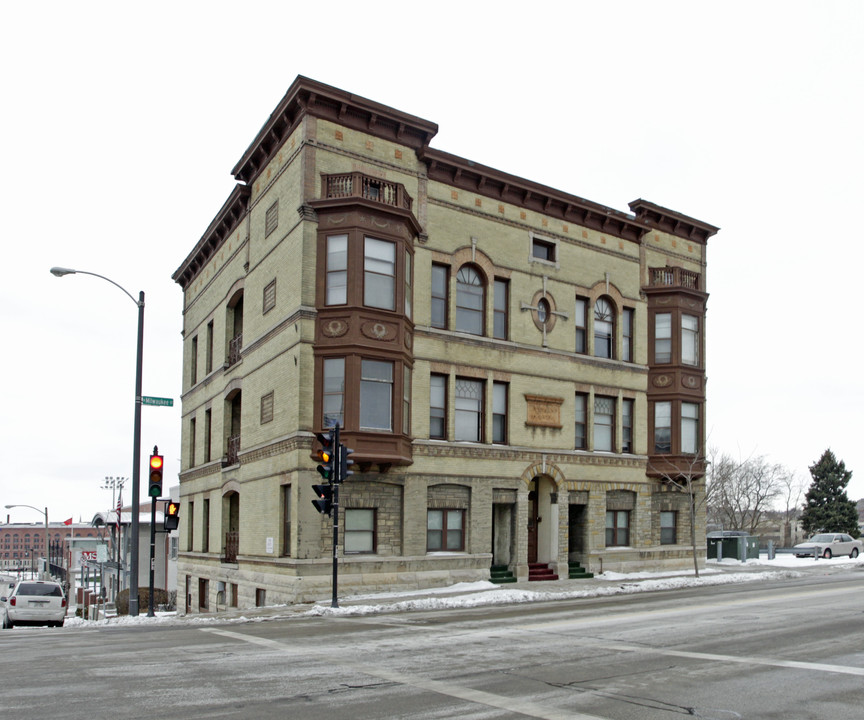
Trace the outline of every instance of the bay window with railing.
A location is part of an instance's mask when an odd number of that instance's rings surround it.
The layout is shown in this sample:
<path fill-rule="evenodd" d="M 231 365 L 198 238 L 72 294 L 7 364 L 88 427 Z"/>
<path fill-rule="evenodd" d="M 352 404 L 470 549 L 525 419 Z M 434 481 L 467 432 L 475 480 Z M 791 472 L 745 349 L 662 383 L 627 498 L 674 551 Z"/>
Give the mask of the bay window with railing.
<path fill-rule="evenodd" d="M 327 428 L 338 423 L 347 442 L 355 449 L 355 462 L 385 465 L 410 463 L 410 416 L 414 288 L 414 241 L 421 229 L 411 210 L 412 201 L 402 184 L 356 172 L 322 176 L 321 198 L 310 203 L 318 219 L 315 355 L 315 426 Z"/>

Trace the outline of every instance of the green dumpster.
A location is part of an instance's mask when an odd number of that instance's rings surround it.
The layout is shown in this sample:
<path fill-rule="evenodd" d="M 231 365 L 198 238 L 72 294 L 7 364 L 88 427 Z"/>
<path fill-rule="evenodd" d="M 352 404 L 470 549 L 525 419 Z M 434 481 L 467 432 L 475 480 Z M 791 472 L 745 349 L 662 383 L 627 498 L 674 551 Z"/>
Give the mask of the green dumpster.
<path fill-rule="evenodd" d="M 759 552 L 760 542 L 758 536 L 747 536 L 743 535 L 729 536 L 707 537 L 707 559 L 718 559 L 718 546 L 721 547 L 722 559 L 733 559 L 740 560 L 742 556 L 741 545 L 743 543 L 745 547 L 745 553 L 744 557 L 747 559 L 759 559 Z"/>

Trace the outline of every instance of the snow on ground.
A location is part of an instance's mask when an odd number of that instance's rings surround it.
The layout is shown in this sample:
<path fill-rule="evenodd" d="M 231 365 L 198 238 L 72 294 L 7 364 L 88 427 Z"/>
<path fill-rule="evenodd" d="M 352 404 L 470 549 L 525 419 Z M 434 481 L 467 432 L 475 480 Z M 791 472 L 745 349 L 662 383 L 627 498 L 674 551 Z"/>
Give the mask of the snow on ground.
<path fill-rule="evenodd" d="M 452 608 L 462 608 L 617 595 L 692 587 L 699 587 L 800 577 L 807 571 L 844 567 L 864 569 L 864 555 L 854 560 L 847 557 L 826 559 L 799 558 L 789 555 L 779 555 L 771 561 L 764 554 L 758 559 L 750 559 L 745 563 L 727 558 L 719 562 L 711 560 L 696 579 L 692 570 L 662 572 L 616 573 L 607 571 L 591 580 L 559 583 L 560 588 L 544 582 L 543 589 L 529 590 L 486 582 L 463 583 L 441 588 L 339 597 L 340 607 L 331 609 L 329 601 L 311 605 L 286 605 L 235 611 L 230 614 L 197 614 L 184 616 L 161 612 L 150 618 L 144 613 L 136 617 L 123 616 L 93 621 L 67 617 L 64 628 L 84 628 L 111 625 L 142 625 L 172 623 L 203 625 L 257 621 L 298 616 L 350 616 Z"/>

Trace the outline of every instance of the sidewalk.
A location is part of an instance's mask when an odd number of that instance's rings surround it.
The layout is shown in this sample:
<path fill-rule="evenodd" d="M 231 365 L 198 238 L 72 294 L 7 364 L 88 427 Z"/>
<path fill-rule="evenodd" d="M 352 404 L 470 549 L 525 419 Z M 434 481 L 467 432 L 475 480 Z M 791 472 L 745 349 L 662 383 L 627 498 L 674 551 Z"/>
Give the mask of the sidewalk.
<path fill-rule="evenodd" d="M 499 585 L 489 582 L 465 583 L 447 587 L 338 597 L 338 608 L 331 608 L 332 597 L 323 597 L 312 603 L 240 609 L 230 608 L 214 613 L 188 615 L 188 618 L 218 617 L 227 620 L 276 618 L 303 615 L 363 615 L 454 608 L 550 601 L 587 597 L 597 597 L 682 588 L 800 577 L 804 573 L 823 573 L 849 569 L 850 561 L 830 565 L 826 562 L 793 568 L 770 561 L 750 561 L 744 563 L 727 559 L 721 562 L 709 561 L 696 579 L 693 570 L 622 574 L 609 572 L 587 579 L 562 579 L 554 581 L 524 581 Z M 864 572 L 864 561 L 857 567 Z"/>
<path fill-rule="evenodd" d="M 331 607 L 332 599 L 330 595 L 319 597 L 316 602 L 248 608 L 222 608 L 204 613 L 157 613 L 155 618 L 147 618 L 145 607 L 137 618 L 122 616 L 91 622 L 74 617 L 74 608 L 70 608 L 65 627 L 85 627 L 95 625 L 168 623 L 207 624 L 255 622 L 302 616 L 356 616 L 555 601 L 728 584 L 800 578 L 804 575 L 854 571 L 864 572 L 864 555 L 855 560 L 840 557 L 829 560 L 800 559 L 787 556 L 769 561 L 765 557 L 743 563 L 737 560 L 709 561 L 697 579 L 692 570 L 624 574 L 609 572 L 586 579 L 529 582 L 525 581 L 500 585 L 486 581 L 459 584 L 447 587 L 360 595 L 338 596 L 338 608 Z"/>

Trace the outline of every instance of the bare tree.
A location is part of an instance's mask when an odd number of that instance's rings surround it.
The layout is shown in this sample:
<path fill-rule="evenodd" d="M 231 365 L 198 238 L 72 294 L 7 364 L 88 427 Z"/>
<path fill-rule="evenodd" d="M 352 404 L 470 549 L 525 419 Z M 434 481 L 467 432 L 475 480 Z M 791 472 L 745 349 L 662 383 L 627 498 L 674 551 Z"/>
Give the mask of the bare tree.
<path fill-rule="evenodd" d="M 722 454 L 711 466 L 711 478 L 709 484 L 712 488 L 710 516 L 725 529 L 748 531 L 749 535 L 755 534 L 766 512 L 771 509 L 773 502 L 781 495 L 788 472 L 782 465 L 768 463 L 764 456 L 753 457 L 740 462 L 736 461 L 727 454 Z"/>
<path fill-rule="evenodd" d="M 799 515 L 802 497 L 807 485 L 805 479 L 799 476 L 793 471 L 787 470 L 781 477 L 779 481 L 780 487 L 780 497 L 783 503 L 783 515 L 784 525 L 783 544 L 788 547 L 797 542 L 797 531 L 794 538 L 792 528 L 796 522 Z"/>
<path fill-rule="evenodd" d="M 739 465 L 731 456 L 725 453 L 721 453 L 713 447 L 710 451 L 710 460 L 706 477 L 707 517 L 708 524 L 719 529 L 737 529 L 729 526 L 728 509 L 732 503 L 728 498 L 734 494 L 732 490 Z"/>

